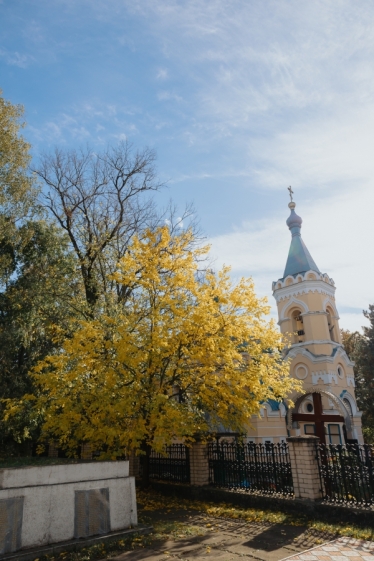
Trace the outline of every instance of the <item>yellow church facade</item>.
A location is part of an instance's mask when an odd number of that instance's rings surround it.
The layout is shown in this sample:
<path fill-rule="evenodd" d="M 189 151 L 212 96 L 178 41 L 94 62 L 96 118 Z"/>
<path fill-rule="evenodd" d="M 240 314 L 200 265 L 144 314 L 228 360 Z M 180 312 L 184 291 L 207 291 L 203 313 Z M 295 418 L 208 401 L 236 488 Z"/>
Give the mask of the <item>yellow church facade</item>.
<path fill-rule="evenodd" d="M 312 434 L 319 436 L 321 442 L 328 444 L 362 443 L 361 415 L 356 402 L 353 366 L 343 347 L 340 333 L 338 312 L 335 301 L 335 283 L 328 275 L 320 271 L 301 238 L 302 219 L 295 212 L 296 204 L 291 200 L 289 206 L 291 213 L 287 221 L 292 236 L 288 258 L 283 276 L 272 284 L 272 288 L 278 311 L 279 327 L 285 338 L 285 357 L 290 363 L 290 375 L 301 382 L 303 389 L 299 394 L 289 395 L 294 404 L 291 408 L 286 403 L 280 403 L 271 400 L 262 404 L 260 417 L 253 416 L 248 434 L 248 440 L 256 442 L 282 442 L 289 436 Z"/>

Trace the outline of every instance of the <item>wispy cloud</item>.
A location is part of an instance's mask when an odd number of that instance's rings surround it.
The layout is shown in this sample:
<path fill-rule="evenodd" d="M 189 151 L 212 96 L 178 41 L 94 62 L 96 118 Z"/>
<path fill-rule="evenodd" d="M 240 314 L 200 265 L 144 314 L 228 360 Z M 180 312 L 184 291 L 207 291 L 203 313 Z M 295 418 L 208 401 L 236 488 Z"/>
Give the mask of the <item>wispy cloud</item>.
<path fill-rule="evenodd" d="M 165 68 L 159 68 L 156 74 L 156 79 L 159 80 L 166 80 L 169 76 L 168 70 Z"/>
<path fill-rule="evenodd" d="M 16 51 L 11 52 L 4 48 L 0 48 L 0 56 L 8 65 L 12 65 L 17 66 L 21 68 L 25 68 L 29 65 L 35 61 L 33 56 L 29 54 L 20 53 Z"/>
<path fill-rule="evenodd" d="M 282 274 L 290 239 L 279 210 L 280 190 L 292 184 L 304 223 L 303 235 L 319 266 L 336 278 L 339 302 L 345 305 L 344 320 L 354 323 L 360 315 L 354 311 L 365 307 L 373 300 L 370 280 L 374 273 L 367 250 L 374 233 L 371 210 L 374 206 L 374 162 L 371 152 L 374 141 L 374 11 L 373 0 L 315 0 L 309 3 L 296 0 L 253 0 L 244 3 L 233 0 L 157 0 L 58 0 L 54 3 L 40 0 L 37 10 L 20 16 L 23 32 L 15 31 L 25 44 L 6 43 L 0 57 L 6 63 L 21 66 L 34 62 L 21 53 L 30 53 L 40 65 L 38 100 L 59 99 L 55 78 L 63 68 L 68 85 L 60 101 L 34 125 L 32 140 L 42 147 L 49 143 L 72 144 L 87 139 L 99 145 L 124 137 L 157 147 L 163 159 L 163 175 L 171 177 L 176 193 L 188 199 L 192 191 L 200 197 L 199 213 L 206 228 L 221 234 L 212 238 L 217 263 L 233 263 L 233 274 L 253 274 L 261 294 L 270 294 L 271 281 Z M 220 219 L 211 210 L 213 198 L 219 212 Z M 47 62 L 54 72 L 45 72 Z"/>

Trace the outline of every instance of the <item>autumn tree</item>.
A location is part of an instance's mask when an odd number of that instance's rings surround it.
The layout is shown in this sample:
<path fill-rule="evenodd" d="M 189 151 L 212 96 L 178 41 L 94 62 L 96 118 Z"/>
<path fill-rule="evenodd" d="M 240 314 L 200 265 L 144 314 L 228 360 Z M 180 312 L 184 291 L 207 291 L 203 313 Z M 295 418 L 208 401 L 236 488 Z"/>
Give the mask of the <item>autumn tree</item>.
<path fill-rule="evenodd" d="M 341 329 L 342 342 L 345 350 L 348 356 L 352 360 L 354 360 L 354 355 L 358 344 L 361 338 L 361 334 L 357 331 L 353 332 L 345 329 Z"/>
<path fill-rule="evenodd" d="M 208 247 L 200 248 L 193 244 L 193 235 L 189 230 L 173 237 L 166 226 L 147 233 L 144 238 L 135 237 L 113 276 L 124 289 L 124 299 L 115 316 L 84 321 L 71 339 L 65 341 L 60 352 L 46 357 L 34 370 L 34 377 L 40 392 L 35 404 L 35 411 L 45 411 L 44 437 L 53 439 L 72 454 L 80 442 L 88 442 L 105 457 L 115 458 L 136 450 L 149 457 L 151 448 L 161 450 L 175 438 L 182 438 L 188 445 L 198 434 L 204 435 L 215 430 L 222 424 L 234 431 L 243 431 L 252 415 L 259 413 L 260 403 L 269 398 L 279 400 L 288 395 L 297 383 L 289 377 L 289 365 L 281 360 L 282 338 L 274 324 L 265 319 L 269 309 L 264 300 L 256 298 L 252 279 L 242 279 L 233 286 L 227 267 L 217 273 L 208 270 L 202 279 L 198 274 L 199 260 L 207 254 Z M 17 404 L 9 404 L 8 415 L 17 413 Z"/>
<path fill-rule="evenodd" d="M 113 289 L 109 276 L 114 270 L 119 259 L 124 255 L 133 235 L 146 227 L 154 214 L 154 206 L 148 195 L 160 187 L 155 174 L 155 153 L 149 149 L 136 152 L 128 142 L 121 142 L 118 146 L 109 148 L 100 154 L 89 149 L 63 151 L 57 148 L 53 154 L 44 155 L 39 166 L 35 171 L 44 184 L 40 200 L 67 235 L 78 260 L 85 293 L 88 315 L 92 316 L 98 303 L 107 292 Z M 121 298 L 121 290 L 116 286 L 117 296 Z"/>

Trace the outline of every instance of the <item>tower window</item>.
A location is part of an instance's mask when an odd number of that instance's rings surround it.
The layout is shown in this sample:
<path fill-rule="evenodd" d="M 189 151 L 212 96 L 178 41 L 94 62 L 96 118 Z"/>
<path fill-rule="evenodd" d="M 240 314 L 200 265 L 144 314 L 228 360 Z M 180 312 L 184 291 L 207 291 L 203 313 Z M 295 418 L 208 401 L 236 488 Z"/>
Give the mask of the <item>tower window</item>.
<path fill-rule="evenodd" d="M 353 415 L 352 407 L 350 402 L 346 397 L 345 399 L 344 397 L 343 402 L 350 416 L 352 417 Z"/>
<path fill-rule="evenodd" d="M 292 314 L 292 330 L 294 334 L 294 343 L 299 343 L 304 342 L 305 334 L 304 330 L 303 319 L 301 315 L 300 310 L 295 310 Z"/>
<path fill-rule="evenodd" d="M 337 340 L 337 334 L 335 333 L 336 329 L 335 320 L 334 322 L 333 316 L 333 312 L 331 308 L 327 308 L 326 313 L 327 311 L 327 317 L 328 329 L 330 337 L 331 340 L 336 342 Z"/>

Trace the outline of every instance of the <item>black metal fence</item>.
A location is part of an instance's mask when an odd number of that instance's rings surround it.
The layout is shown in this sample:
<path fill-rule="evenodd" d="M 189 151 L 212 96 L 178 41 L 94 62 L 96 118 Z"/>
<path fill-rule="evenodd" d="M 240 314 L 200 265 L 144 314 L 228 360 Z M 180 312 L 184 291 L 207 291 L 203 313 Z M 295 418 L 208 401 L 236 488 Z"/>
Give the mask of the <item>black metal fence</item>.
<path fill-rule="evenodd" d="M 365 444 L 330 445 L 317 444 L 317 457 L 319 465 L 322 493 L 325 500 L 331 502 L 341 504 L 346 504 L 353 503 L 362 506 L 369 506 L 374 505 L 374 446 Z"/>
<path fill-rule="evenodd" d="M 294 492 L 288 444 L 284 443 L 275 444 L 271 443 L 260 444 L 252 443 L 243 444 L 237 441 L 232 442 L 220 442 L 208 444 L 209 478 L 211 484 L 218 487 L 245 489 L 246 491 L 270 494 L 279 494 L 285 496 L 292 496 Z"/>
<path fill-rule="evenodd" d="M 165 452 L 162 454 L 152 450 L 150 460 L 150 478 L 174 482 L 186 483 L 190 483 L 190 469 L 189 450 L 184 444 L 175 444 L 165 447 Z"/>

